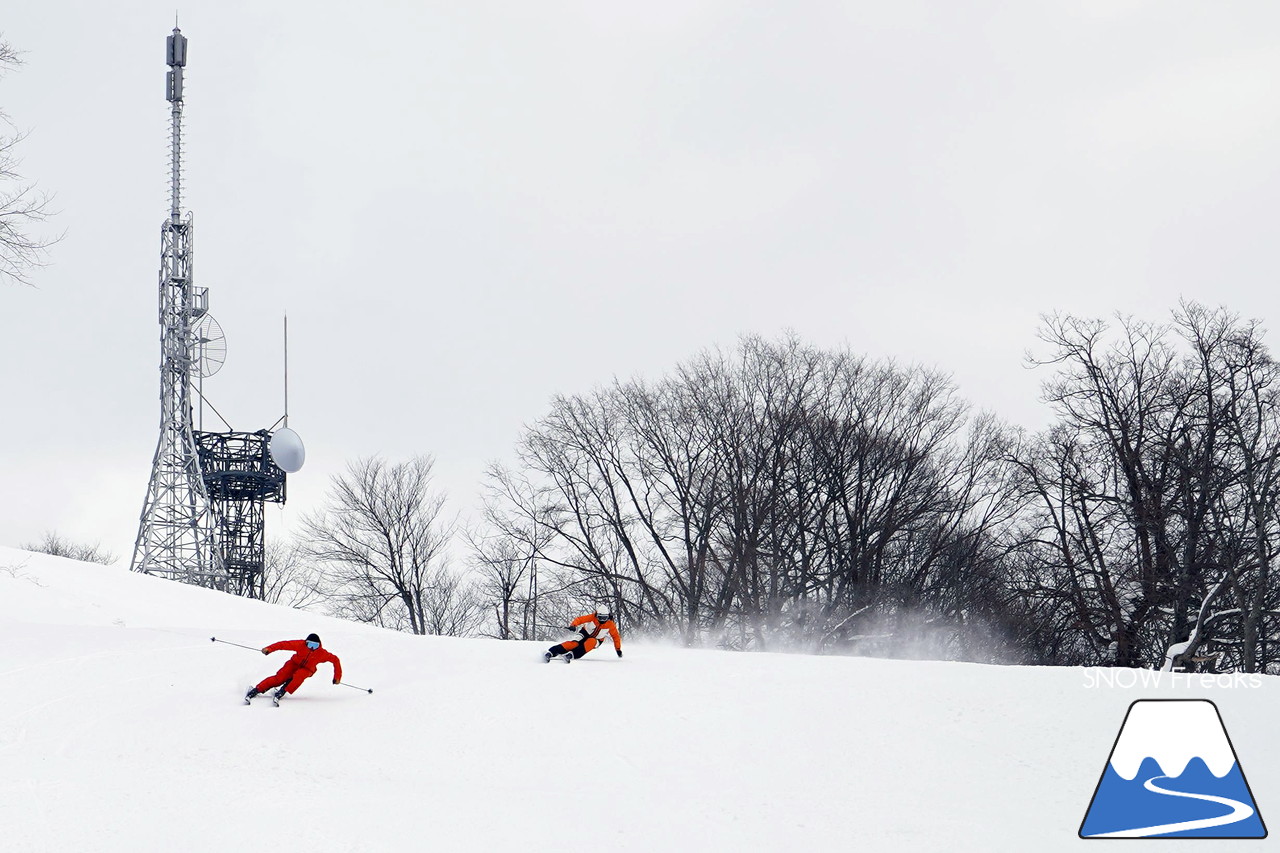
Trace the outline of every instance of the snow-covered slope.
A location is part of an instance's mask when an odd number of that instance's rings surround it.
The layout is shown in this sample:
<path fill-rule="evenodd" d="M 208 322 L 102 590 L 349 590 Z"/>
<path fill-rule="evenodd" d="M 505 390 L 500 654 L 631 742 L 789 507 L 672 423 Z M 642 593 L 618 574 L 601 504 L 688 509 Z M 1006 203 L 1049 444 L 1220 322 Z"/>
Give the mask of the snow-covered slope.
<path fill-rule="evenodd" d="M 1217 702 L 1264 818 L 1280 805 L 1274 678 L 1255 688 L 1100 689 L 1086 671 L 686 650 L 625 639 L 623 660 L 605 649 L 569 666 L 539 660 L 545 644 L 413 637 L 299 612 L 108 568 L 0 548 L 0 849 L 7 851 L 558 851 L 597 848 L 613 851 L 977 851 L 1074 849 L 1077 831 L 1131 700 L 1155 696 L 1212 698 Z M 264 700 L 244 707 L 243 690 L 286 660 L 210 642 L 211 635 L 255 647 L 316 631 L 342 660 L 347 682 L 374 689 L 373 695 L 331 685 L 327 666 L 277 710 Z"/>

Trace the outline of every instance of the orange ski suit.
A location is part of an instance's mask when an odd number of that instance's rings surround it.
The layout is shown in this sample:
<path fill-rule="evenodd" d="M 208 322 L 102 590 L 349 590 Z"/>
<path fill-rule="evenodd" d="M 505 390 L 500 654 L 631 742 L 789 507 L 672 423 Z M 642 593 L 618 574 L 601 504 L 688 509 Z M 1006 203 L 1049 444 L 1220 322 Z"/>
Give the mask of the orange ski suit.
<path fill-rule="evenodd" d="M 615 621 L 611 619 L 601 622 L 595 612 L 577 618 L 570 623 L 570 628 L 577 628 L 584 636 L 579 640 L 569 640 L 552 647 L 549 651 L 553 655 L 561 655 L 572 652 L 574 659 L 580 658 L 602 644 L 605 640 L 599 635 L 604 632 L 611 636 L 616 651 L 621 657 L 621 643 L 620 634 Z"/>
<path fill-rule="evenodd" d="M 276 674 L 265 679 L 256 685 L 255 690 L 259 693 L 263 693 L 272 688 L 287 684 L 286 691 L 292 695 L 306 679 L 315 674 L 318 665 L 326 662 L 332 664 L 334 675 L 333 680 L 335 684 L 341 682 L 341 665 L 338 657 L 323 648 L 309 649 L 305 640 L 290 640 L 275 643 L 264 648 L 264 654 L 283 650 L 295 653 Z"/>

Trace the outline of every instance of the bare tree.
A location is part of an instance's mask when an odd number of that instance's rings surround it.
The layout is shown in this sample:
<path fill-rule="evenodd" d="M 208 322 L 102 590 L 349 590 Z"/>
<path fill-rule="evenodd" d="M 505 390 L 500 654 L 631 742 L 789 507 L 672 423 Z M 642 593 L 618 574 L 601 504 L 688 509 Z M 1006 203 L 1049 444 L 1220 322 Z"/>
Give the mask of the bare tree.
<path fill-rule="evenodd" d="M 17 155 L 17 147 L 27 137 L 27 133 L 19 131 L 7 114 L 0 110 L 0 124 L 8 128 L 7 132 L 0 130 L 0 278 L 30 285 L 29 271 L 44 264 L 48 247 L 61 238 L 40 236 L 37 227 L 51 216 L 50 196 L 38 191 L 35 185 L 25 181 L 19 172 L 20 161 Z M 21 65 L 21 56 L 6 42 L 0 39 L 0 75 Z"/>
<path fill-rule="evenodd" d="M 1051 355 L 1039 364 L 1055 364 L 1059 373 L 1045 384 L 1045 396 L 1060 420 L 1040 446 L 1039 461 L 1024 464 L 1053 529 L 1044 537 L 1052 588 L 1069 597 L 1081 627 L 1094 636 L 1101 655 L 1090 662 L 1132 667 L 1160 661 L 1169 636 L 1167 614 L 1190 611 L 1186 572 L 1191 565 L 1180 545 L 1197 531 L 1187 529 L 1188 520 L 1198 517 L 1188 501 L 1204 504 L 1208 493 L 1191 485 L 1200 472 L 1188 466 L 1214 441 L 1205 427 L 1214 421 L 1196 417 L 1200 383 L 1185 370 L 1184 358 L 1169 327 L 1122 317 L 1113 333 L 1109 322 L 1064 316 L 1047 317 L 1040 338 L 1052 347 Z"/>
<path fill-rule="evenodd" d="M 434 633 L 443 625 L 458 625 L 460 620 L 439 610 L 451 611 L 456 605 L 436 587 L 447 581 L 443 563 L 454 525 L 441 517 L 447 496 L 432 490 L 433 457 L 420 455 L 406 462 L 390 464 L 377 457 L 361 459 L 350 464 L 345 475 L 334 476 L 325 508 L 303 520 L 308 554 L 320 562 L 334 614 L 418 634 Z"/>
<path fill-rule="evenodd" d="M 1216 559 L 1204 563 L 1205 583 L 1189 591 L 1201 594 L 1194 624 L 1190 631 L 1180 625 L 1173 638 L 1187 637 L 1181 656 L 1193 661 L 1202 643 L 1221 667 L 1249 672 L 1263 671 L 1276 655 L 1280 593 L 1272 579 L 1272 567 L 1280 550 L 1280 396 L 1280 369 L 1263 342 L 1260 322 L 1246 321 L 1224 309 L 1210 310 L 1193 303 L 1181 305 L 1174 318 L 1193 349 L 1192 362 L 1204 378 L 1204 407 L 1214 413 L 1217 440 L 1201 480 L 1212 486 L 1213 502 L 1206 510 L 1205 536 Z"/>
<path fill-rule="evenodd" d="M 429 571 L 423 597 L 423 616 L 425 629 L 423 633 L 448 636 L 470 636 L 477 632 L 484 615 L 480 596 L 473 582 L 454 572 L 446 562 L 440 562 Z"/>
<path fill-rule="evenodd" d="M 526 545 L 527 538 L 512 519 L 502 514 L 501 510 L 491 502 L 484 507 L 486 529 L 499 532 L 483 533 L 468 531 L 467 540 L 472 552 L 471 562 L 479 578 L 477 592 L 483 609 L 492 611 L 494 629 L 489 634 L 500 639 L 535 639 L 537 635 L 537 546 Z"/>
<path fill-rule="evenodd" d="M 321 575 L 309 561 L 307 549 L 296 541 L 271 542 L 266 546 L 263 575 L 263 600 L 297 609 L 307 609 L 323 602 L 326 598 L 321 581 Z"/>
<path fill-rule="evenodd" d="M 576 547 L 566 552 L 562 532 L 569 525 L 567 508 L 557 489 L 519 472 L 494 464 L 488 469 L 482 526 L 467 535 L 472 549 L 471 563 L 480 576 L 480 592 L 486 609 L 492 608 L 497 625 L 495 633 L 500 638 L 543 639 L 581 611 L 577 610 L 582 602 L 578 564 L 583 552 Z"/>
<path fill-rule="evenodd" d="M 65 538 L 55 531 L 48 531 L 40 542 L 21 545 L 23 550 L 57 556 L 79 561 L 110 565 L 118 559 L 115 554 L 106 550 L 97 542 L 91 544 L 74 542 Z"/>

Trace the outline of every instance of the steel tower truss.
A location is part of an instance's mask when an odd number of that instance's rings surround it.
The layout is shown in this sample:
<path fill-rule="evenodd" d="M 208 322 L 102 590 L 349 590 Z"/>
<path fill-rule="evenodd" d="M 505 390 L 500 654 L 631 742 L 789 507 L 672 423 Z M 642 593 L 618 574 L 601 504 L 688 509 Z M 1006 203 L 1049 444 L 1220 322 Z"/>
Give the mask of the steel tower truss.
<path fill-rule="evenodd" d="M 265 501 L 284 503 L 286 496 L 286 474 L 272 460 L 269 449 L 270 434 L 266 429 L 255 432 L 196 432 L 195 437 L 206 489 L 220 522 L 219 554 L 226 571 L 225 591 L 252 598 L 261 598 L 263 594 L 263 572 L 265 559 L 264 506 Z"/>
<path fill-rule="evenodd" d="M 207 311 L 207 292 L 193 285 L 192 246 L 193 221 L 180 213 L 181 167 L 182 70 L 186 62 L 186 39 L 176 27 L 167 42 L 168 62 L 167 94 L 171 105 L 171 211 L 161 230 L 161 264 L 159 278 L 159 320 L 161 327 L 161 414 L 160 433 L 131 564 L 133 570 L 218 589 L 227 589 L 228 577 L 224 560 L 216 545 L 218 521 L 202 476 L 193 426 L 192 395 L 192 369 L 196 343 L 194 331 L 197 322 Z"/>

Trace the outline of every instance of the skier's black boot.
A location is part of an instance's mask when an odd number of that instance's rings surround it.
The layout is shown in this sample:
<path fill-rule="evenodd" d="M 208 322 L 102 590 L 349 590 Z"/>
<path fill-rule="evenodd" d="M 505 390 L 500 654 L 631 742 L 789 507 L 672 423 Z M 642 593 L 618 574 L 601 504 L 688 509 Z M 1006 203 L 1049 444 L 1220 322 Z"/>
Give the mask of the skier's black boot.
<path fill-rule="evenodd" d="M 246 704 L 250 704 L 252 699 L 260 694 L 256 687 L 251 687 L 245 695 L 244 699 Z"/>

